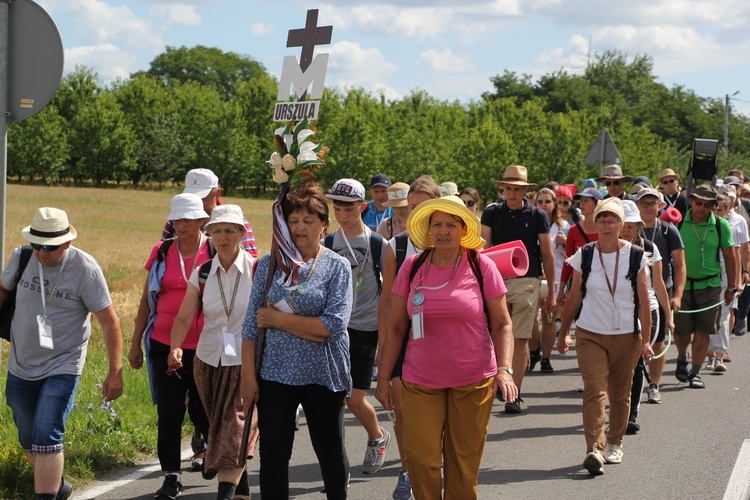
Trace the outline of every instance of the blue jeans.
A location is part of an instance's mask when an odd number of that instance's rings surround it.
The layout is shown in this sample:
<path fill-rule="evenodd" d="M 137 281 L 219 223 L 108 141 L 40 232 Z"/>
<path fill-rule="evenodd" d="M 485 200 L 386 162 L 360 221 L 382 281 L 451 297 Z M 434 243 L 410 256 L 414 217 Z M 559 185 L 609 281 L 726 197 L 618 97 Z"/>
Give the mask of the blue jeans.
<path fill-rule="evenodd" d="M 57 375 L 34 381 L 25 380 L 8 373 L 6 387 L 6 399 L 13 412 L 14 421 L 18 430 L 19 442 L 25 451 L 34 454 L 49 454 L 63 452 L 63 437 L 65 430 L 65 424 L 72 408 L 76 390 L 80 379 L 78 375 Z"/>

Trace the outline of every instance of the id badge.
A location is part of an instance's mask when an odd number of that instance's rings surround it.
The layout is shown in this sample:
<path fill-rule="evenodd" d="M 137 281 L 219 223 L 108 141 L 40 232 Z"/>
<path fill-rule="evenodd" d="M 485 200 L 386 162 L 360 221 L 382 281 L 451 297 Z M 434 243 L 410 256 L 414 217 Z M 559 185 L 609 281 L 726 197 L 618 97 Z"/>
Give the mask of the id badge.
<path fill-rule="evenodd" d="M 47 349 L 54 349 L 51 325 L 46 324 L 46 318 L 42 315 L 38 315 L 37 320 L 40 346 Z"/>
<path fill-rule="evenodd" d="M 620 330 L 622 327 L 622 313 L 619 311 L 615 310 L 614 312 L 613 310 L 613 325 L 615 330 Z"/>
<path fill-rule="evenodd" d="M 225 326 L 223 329 L 224 349 L 224 354 L 230 356 L 235 357 L 237 356 L 237 352 L 235 340 L 235 336 L 231 333 L 230 333 Z"/>
<path fill-rule="evenodd" d="M 285 299 L 283 299 L 278 302 L 271 305 L 275 308 L 282 312 L 287 313 L 294 313 L 294 312 L 289 305 Z"/>
<path fill-rule="evenodd" d="M 423 323 L 423 313 L 421 312 L 413 314 L 411 319 L 412 331 L 412 340 L 418 340 L 424 338 Z"/>

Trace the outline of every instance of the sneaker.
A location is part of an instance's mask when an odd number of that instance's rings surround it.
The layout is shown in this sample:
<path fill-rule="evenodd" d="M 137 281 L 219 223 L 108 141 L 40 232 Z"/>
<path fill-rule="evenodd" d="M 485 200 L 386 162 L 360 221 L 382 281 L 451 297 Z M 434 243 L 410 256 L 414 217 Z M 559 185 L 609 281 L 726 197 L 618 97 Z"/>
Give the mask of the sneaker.
<path fill-rule="evenodd" d="M 412 491 L 409 478 L 408 472 L 402 471 L 404 470 L 399 470 L 398 477 L 399 475 L 397 485 L 393 492 L 392 497 L 393 500 L 410 500 L 412 497 Z"/>
<path fill-rule="evenodd" d="M 636 433 L 640 431 L 640 426 L 637 421 L 637 417 L 634 415 L 630 415 L 628 422 L 628 424 L 626 430 L 626 434 L 633 435 L 638 434 Z"/>
<path fill-rule="evenodd" d="M 554 373 L 554 370 L 548 358 L 542 358 L 540 364 L 540 369 L 541 373 Z"/>
<path fill-rule="evenodd" d="M 684 361 L 680 361 L 678 358 L 677 362 L 677 366 L 675 372 L 675 377 L 681 382 L 687 382 L 689 377 L 688 367 L 688 363 L 687 359 Z"/>
<path fill-rule="evenodd" d="M 715 369 L 717 357 L 715 356 L 708 356 L 708 360 L 706 366 L 706 370 L 710 370 L 712 371 Z"/>
<path fill-rule="evenodd" d="M 662 397 L 657 385 L 655 384 L 650 384 L 648 390 L 648 404 L 662 404 Z"/>
<path fill-rule="evenodd" d="M 595 448 L 595 450 L 587 454 L 583 462 L 583 467 L 591 474 L 596 476 L 604 474 L 603 464 L 605 463 L 604 458 L 599 450 Z"/>
<path fill-rule="evenodd" d="M 300 427 L 300 413 L 302 409 L 302 408 L 301 404 L 299 404 L 296 410 L 295 423 L 295 431 L 298 431 Z"/>
<path fill-rule="evenodd" d="M 372 377 L 372 381 L 376 381 L 378 376 L 378 368 L 376 364 L 373 368 Z"/>
<path fill-rule="evenodd" d="M 618 464 L 622 462 L 623 450 L 621 446 L 607 443 L 605 447 L 605 452 L 604 457 L 605 463 L 610 464 Z"/>
<path fill-rule="evenodd" d="M 74 488 L 72 484 L 62 478 L 60 487 L 56 495 L 56 500 L 66 500 L 70 497 L 72 493 Z"/>
<path fill-rule="evenodd" d="M 505 402 L 504 410 L 506 414 L 518 414 L 522 413 L 521 403 L 523 402 L 519 395 L 514 402 Z"/>
<path fill-rule="evenodd" d="M 714 368 L 713 367 L 714 372 L 721 373 L 726 372 L 727 368 L 724 362 L 721 358 L 717 357 Z"/>
<path fill-rule="evenodd" d="M 381 427 L 381 429 L 383 436 L 377 440 L 368 440 L 367 447 L 363 463 L 363 474 L 373 474 L 379 471 L 383 465 L 385 460 L 387 449 L 389 445 L 391 436 L 389 432 Z"/>
<path fill-rule="evenodd" d="M 747 332 L 747 328 L 748 327 L 744 326 L 738 329 L 737 329 L 733 332 L 735 336 L 739 336 L 737 337 L 744 336 Z"/>
<path fill-rule="evenodd" d="M 529 362 L 528 365 L 527 372 L 532 372 L 535 367 L 537 363 L 541 360 L 541 345 L 536 349 L 530 352 Z"/>
<path fill-rule="evenodd" d="M 182 483 L 178 481 L 178 476 L 175 474 L 166 474 L 162 487 L 156 492 L 155 497 L 157 499 L 166 499 L 175 500 L 181 493 L 182 487 Z"/>

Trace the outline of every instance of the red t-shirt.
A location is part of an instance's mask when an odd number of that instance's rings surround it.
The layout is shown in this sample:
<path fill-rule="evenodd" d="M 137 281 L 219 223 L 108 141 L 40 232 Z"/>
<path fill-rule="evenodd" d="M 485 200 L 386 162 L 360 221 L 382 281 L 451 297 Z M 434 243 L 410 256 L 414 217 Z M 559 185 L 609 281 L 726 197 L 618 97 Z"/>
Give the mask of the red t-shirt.
<path fill-rule="evenodd" d="M 576 251 L 587 243 L 579 230 L 579 224 L 573 224 L 570 228 L 567 236 L 565 252 L 566 260 L 576 253 Z M 566 262 L 563 267 L 561 274 L 560 283 L 563 284 L 569 280 L 573 273 L 572 267 Z M 589 242 L 598 241 L 598 233 L 594 232 L 595 233 L 586 233 Z"/>

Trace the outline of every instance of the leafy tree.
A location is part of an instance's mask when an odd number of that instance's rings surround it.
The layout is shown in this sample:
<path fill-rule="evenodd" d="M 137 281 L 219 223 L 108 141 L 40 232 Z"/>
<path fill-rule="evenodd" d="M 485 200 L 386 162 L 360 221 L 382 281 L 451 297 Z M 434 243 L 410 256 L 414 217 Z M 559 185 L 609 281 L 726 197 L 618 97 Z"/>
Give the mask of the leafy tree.
<path fill-rule="evenodd" d="M 33 183 L 37 178 L 49 185 L 57 182 L 70 157 L 70 150 L 67 140 L 67 133 L 64 119 L 59 115 L 54 105 L 49 104 L 36 114 L 24 120 L 10 123 L 8 130 L 8 174 Z"/>

